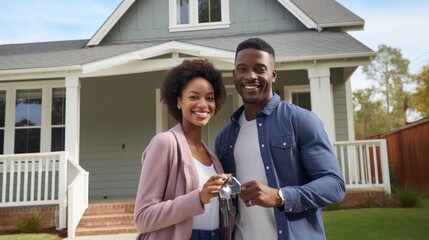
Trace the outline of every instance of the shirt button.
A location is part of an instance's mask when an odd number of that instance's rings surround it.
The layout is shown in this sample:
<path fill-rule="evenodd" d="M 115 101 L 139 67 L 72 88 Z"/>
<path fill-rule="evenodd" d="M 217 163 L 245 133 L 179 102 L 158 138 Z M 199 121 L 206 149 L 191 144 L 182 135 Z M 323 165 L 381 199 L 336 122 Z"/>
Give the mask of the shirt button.
<path fill-rule="evenodd" d="M 261 147 L 264 148 L 264 144 L 261 144 Z"/>
<path fill-rule="evenodd" d="M 282 234 L 282 230 L 281 231 L 280 229 L 279 234 Z"/>
<path fill-rule="evenodd" d="M 283 142 L 283 146 L 286 146 L 287 145 L 286 142 Z"/>
<path fill-rule="evenodd" d="M 262 123 L 259 123 L 259 126 L 262 126 Z"/>
<path fill-rule="evenodd" d="M 269 170 L 271 168 L 268 166 L 266 166 L 266 170 Z"/>
<path fill-rule="evenodd" d="M 291 208 L 287 211 L 292 212 L 292 208 Z"/>
<path fill-rule="evenodd" d="M 232 148 L 234 146 L 230 145 L 229 148 Z"/>

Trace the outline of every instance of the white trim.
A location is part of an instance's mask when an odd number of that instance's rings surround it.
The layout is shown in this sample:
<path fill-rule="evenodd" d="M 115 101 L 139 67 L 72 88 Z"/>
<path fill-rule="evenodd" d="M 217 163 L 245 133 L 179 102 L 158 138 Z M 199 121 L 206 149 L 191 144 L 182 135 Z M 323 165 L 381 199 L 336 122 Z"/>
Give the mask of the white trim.
<path fill-rule="evenodd" d="M 294 103 L 292 101 L 292 94 L 294 93 L 309 92 L 310 94 L 310 85 L 285 85 L 284 88 L 284 100 L 290 103 Z"/>
<path fill-rule="evenodd" d="M 229 0 L 221 0 L 221 17 L 222 21 L 218 22 L 202 23 L 198 23 L 198 5 L 196 0 L 189 0 L 189 6 L 190 24 L 177 24 L 177 0 L 169 0 L 169 32 L 192 31 L 210 29 L 230 28 L 230 17 Z"/>
<path fill-rule="evenodd" d="M 130 7 L 135 1 L 136 0 L 123 0 L 121 3 L 109 17 L 90 40 L 86 45 L 87 47 L 89 46 L 93 46 L 98 45 L 109 32 L 121 18 Z"/>
<path fill-rule="evenodd" d="M 161 44 L 151 47 L 143 49 L 117 56 L 86 64 L 82 65 L 82 73 L 85 75 L 94 72 L 113 67 L 143 60 L 170 53 L 178 52 L 202 58 L 214 58 L 222 59 L 229 62 L 233 61 L 235 52 L 231 51 L 227 51 L 206 47 L 175 41 L 171 41 L 166 43 Z"/>
<path fill-rule="evenodd" d="M 333 93 L 332 86 L 330 82 L 330 69 L 325 67 L 320 67 L 308 68 L 308 77 L 310 82 L 311 104 L 312 111 L 317 115 L 323 123 L 327 134 L 331 142 L 333 142 L 336 140 L 334 111 L 333 97 Z"/>
<path fill-rule="evenodd" d="M 65 74 L 71 73 L 80 74 L 81 66 L 65 66 L 61 67 L 41 68 L 18 69 L 8 70 L 0 70 L 0 84 L 2 81 L 25 80 L 42 80 L 51 79 L 64 78 Z"/>
<path fill-rule="evenodd" d="M 65 136 L 65 150 L 71 158 L 76 164 L 79 164 L 79 147 L 80 143 L 79 139 L 80 127 L 80 79 L 75 75 L 69 75 L 65 77 L 66 97 L 66 118 L 65 125 L 66 123 Z"/>

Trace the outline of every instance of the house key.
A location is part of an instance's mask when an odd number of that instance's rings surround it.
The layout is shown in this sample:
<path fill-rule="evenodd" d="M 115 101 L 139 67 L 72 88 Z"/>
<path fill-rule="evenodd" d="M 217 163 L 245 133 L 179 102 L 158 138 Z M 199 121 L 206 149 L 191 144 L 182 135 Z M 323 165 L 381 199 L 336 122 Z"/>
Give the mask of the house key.
<path fill-rule="evenodd" d="M 228 181 L 228 182 L 224 184 L 219 192 L 219 195 L 222 201 L 221 201 L 220 205 L 220 209 L 223 214 L 224 218 L 224 225 L 225 227 L 229 225 L 229 215 L 235 215 L 236 213 L 236 207 L 231 196 L 233 194 L 237 194 L 241 192 L 241 185 L 238 180 L 234 177 L 231 177 Z"/>

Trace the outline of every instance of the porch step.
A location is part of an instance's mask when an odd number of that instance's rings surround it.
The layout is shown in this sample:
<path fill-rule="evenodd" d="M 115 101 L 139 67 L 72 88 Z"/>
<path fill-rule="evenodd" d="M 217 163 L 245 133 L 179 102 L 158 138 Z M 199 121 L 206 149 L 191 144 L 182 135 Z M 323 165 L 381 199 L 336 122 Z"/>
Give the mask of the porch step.
<path fill-rule="evenodd" d="M 99 235 L 109 235 L 113 234 L 130 233 L 137 233 L 137 231 L 134 225 L 135 224 L 131 225 L 111 226 L 105 226 L 93 228 L 94 227 L 79 227 L 76 232 L 76 236 L 80 236 Z"/>
<path fill-rule="evenodd" d="M 122 200 L 110 200 L 106 201 L 90 202 L 88 207 L 78 225 L 76 232 L 76 236 L 97 235 L 128 233 L 136 233 L 137 231 L 133 220 L 134 204 L 134 200 Z"/>

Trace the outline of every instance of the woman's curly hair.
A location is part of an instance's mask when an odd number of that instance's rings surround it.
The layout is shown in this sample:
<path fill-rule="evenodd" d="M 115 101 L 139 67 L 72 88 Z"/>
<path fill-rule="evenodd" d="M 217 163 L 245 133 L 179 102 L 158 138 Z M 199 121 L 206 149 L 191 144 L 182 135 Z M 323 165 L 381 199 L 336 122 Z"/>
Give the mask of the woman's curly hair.
<path fill-rule="evenodd" d="M 185 60 L 179 65 L 169 70 L 165 77 L 161 87 L 161 102 L 166 104 L 169 113 L 177 122 L 182 122 L 182 112 L 177 107 L 177 99 L 182 96 L 182 92 L 190 80 L 191 80 L 197 77 L 202 77 L 210 82 L 214 90 L 216 110 L 215 108 L 215 114 L 221 109 L 225 101 L 226 96 L 226 92 L 221 72 L 217 69 L 216 69 L 212 63 L 205 59 L 199 59 L 195 60 Z"/>

